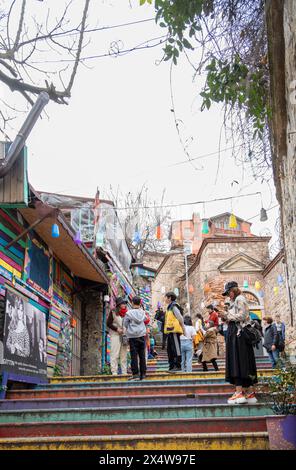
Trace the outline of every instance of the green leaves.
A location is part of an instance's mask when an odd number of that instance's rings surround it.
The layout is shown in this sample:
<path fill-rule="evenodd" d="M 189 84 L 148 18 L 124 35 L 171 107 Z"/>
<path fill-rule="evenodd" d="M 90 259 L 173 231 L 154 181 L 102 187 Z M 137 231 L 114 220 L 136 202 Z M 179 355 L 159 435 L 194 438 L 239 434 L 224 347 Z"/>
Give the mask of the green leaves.
<path fill-rule="evenodd" d="M 150 4 L 152 4 L 152 0 L 139 0 L 140 2 L 140 6 L 144 5 L 146 2 Z"/>
<path fill-rule="evenodd" d="M 213 103 L 223 103 L 227 107 L 242 111 L 254 128 L 254 137 L 259 138 L 263 137 L 268 121 L 271 117 L 271 111 L 268 105 L 268 73 L 266 69 L 266 61 L 255 59 L 254 54 L 260 54 L 265 58 L 264 45 L 262 38 L 262 27 L 260 14 L 264 23 L 264 11 L 258 7 L 249 11 L 242 0 L 235 2 L 211 0 L 155 0 L 156 23 L 168 30 L 168 39 L 164 48 L 164 61 L 172 60 L 176 65 L 180 53 L 193 50 L 196 42 L 203 48 L 204 41 L 212 41 L 213 47 L 204 48 L 203 61 L 198 70 L 200 72 L 206 71 L 206 81 L 201 93 L 202 101 L 201 110 L 209 109 Z M 256 43 L 256 31 L 260 32 L 260 42 L 262 50 L 251 46 Z M 222 18 L 224 27 L 219 27 Z M 235 23 L 236 18 L 241 18 L 242 24 L 238 19 Z M 230 33 L 226 25 L 230 25 Z M 145 1 L 141 0 L 142 5 Z"/>

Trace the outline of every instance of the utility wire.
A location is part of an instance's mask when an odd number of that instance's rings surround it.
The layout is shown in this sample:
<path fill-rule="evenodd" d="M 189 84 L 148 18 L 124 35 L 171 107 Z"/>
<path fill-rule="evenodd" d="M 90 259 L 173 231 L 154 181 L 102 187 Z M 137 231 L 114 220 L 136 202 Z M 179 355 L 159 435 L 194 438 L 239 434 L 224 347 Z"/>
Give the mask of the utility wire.
<path fill-rule="evenodd" d="M 125 207 L 117 207 L 111 206 L 107 208 L 103 207 L 100 208 L 103 210 L 122 210 L 135 209 L 139 210 L 144 209 L 152 209 L 169 208 L 185 206 L 191 205 L 195 205 L 208 203 L 221 201 L 230 200 L 257 195 L 261 195 L 261 192 L 256 192 L 252 193 L 246 194 L 241 195 L 225 197 L 221 198 L 217 198 L 209 200 L 203 200 L 191 202 L 175 204 L 160 205 L 156 206 L 156 205 L 152 206 L 132 207 L 129 206 Z"/>
<path fill-rule="evenodd" d="M 240 144 L 235 146 L 222 149 L 211 153 L 205 154 L 203 154 L 194 158 L 191 158 L 187 160 L 183 160 L 179 162 L 172 164 L 168 165 L 165 167 L 162 168 L 166 168 L 180 165 L 191 162 L 192 161 L 204 158 L 210 156 L 216 155 L 220 153 L 228 150 L 232 150 L 235 148 L 244 146 L 244 144 Z"/>
<path fill-rule="evenodd" d="M 279 207 L 279 205 L 277 204 L 273 206 L 267 209 L 266 208 L 266 212 L 270 211 L 275 208 Z M 260 217 L 260 213 L 258 214 L 257 214 L 246 220 L 247 221 L 251 220 L 258 217 L 259 215 Z"/>

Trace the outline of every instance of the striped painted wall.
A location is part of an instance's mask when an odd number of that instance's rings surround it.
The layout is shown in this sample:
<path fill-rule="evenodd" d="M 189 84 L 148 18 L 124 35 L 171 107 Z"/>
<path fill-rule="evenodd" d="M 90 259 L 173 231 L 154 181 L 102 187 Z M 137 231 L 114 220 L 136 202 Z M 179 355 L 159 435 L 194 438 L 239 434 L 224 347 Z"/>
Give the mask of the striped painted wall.
<path fill-rule="evenodd" d="M 19 222 L 17 211 L 12 209 L 8 210 L 0 208 L 0 274 L 9 279 L 12 275 L 21 280 L 24 266 L 26 243 L 26 238 L 21 239 L 8 249 L 7 250 L 6 245 L 18 236 L 24 229 L 23 225 Z"/>
<path fill-rule="evenodd" d="M 28 298 L 30 303 L 34 305 L 46 315 L 48 332 L 47 339 L 48 371 L 48 376 L 53 376 L 58 354 L 58 347 L 61 331 L 61 319 L 64 319 L 71 315 L 73 307 L 72 295 L 74 288 L 74 278 L 64 265 L 58 260 L 49 254 L 50 258 L 49 282 L 50 286 L 49 290 L 45 291 L 30 279 L 30 258 L 29 253 L 32 242 L 47 252 L 48 248 L 33 231 L 30 231 L 30 236 L 26 236 L 8 249 L 5 246 L 14 239 L 24 230 L 26 225 L 21 216 L 16 209 L 4 209 L 3 206 L 0 210 L 0 296 L 4 297 L 6 289 L 5 284 L 15 288 L 19 292 L 23 294 Z"/>

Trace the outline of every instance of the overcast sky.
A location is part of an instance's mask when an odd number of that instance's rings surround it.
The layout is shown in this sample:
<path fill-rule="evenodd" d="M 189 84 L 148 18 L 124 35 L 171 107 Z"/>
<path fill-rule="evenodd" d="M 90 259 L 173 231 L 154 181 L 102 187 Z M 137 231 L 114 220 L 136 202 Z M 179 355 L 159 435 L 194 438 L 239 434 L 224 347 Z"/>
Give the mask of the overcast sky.
<path fill-rule="evenodd" d="M 108 57 L 86 61 L 87 67 L 79 67 L 69 107 L 50 103 L 46 109 L 49 118 L 45 117 L 37 123 L 27 143 L 29 152 L 29 179 L 33 186 L 39 190 L 94 197 L 97 185 L 104 194 L 110 185 L 121 188 L 125 192 L 136 192 L 144 183 L 148 185 L 152 198 L 158 199 L 165 187 L 167 203 L 181 203 L 262 191 L 264 207 L 268 208 L 276 204 L 273 186 L 254 181 L 251 169 L 235 164 L 230 151 L 222 152 L 216 185 L 218 158 L 217 154 L 195 161 L 196 171 L 190 163 L 173 166 L 169 166 L 187 159 L 179 140 L 173 117 L 170 90 L 170 63 L 164 62 L 158 63 L 162 56 L 162 46 L 133 52 L 120 57 Z M 200 111 L 201 102 L 198 95 L 204 79 L 193 82 L 193 70 L 185 58 L 181 58 L 177 67 L 173 67 L 172 84 L 176 115 L 183 140 L 194 138 L 188 149 L 191 158 L 218 151 L 223 112 L 218 106 L 205 112 Z M 129 48 L 155 37 L 161 36 L 165 31 L 152 22 L 93 33 L 85 55 L 108 53 L 112 41 L 121 41 L 121 47 Z M 119 24 L 153 17 L 153 9 L 150 5 L 138 7 L 138 0 L 115 0 L 111 1 L 93 0 L 89 24 L 102 26 Z M 261 206 L 260 196 L 233 200 L 233 211 L 245 220 L 259 214 Z M 259 222 L 259 217 L 253 220 L 253 233 L 264 235 L 269 230 L 273 233 L 278 211 L 274 209 L 268 213 L 269 219 L 266 223 Z M 171 213 L 174 219 L 191 217 L 193 211 L 198 212 L 203 216 L 203 209 L 201 205 L 178 208 Z M 231 210 L 230 201 L 205 205 L 206 217 Z M 31 1 L 32 8 L 41 9 L 50 4 L 52 13 L 60 2 L 47 0 L 43 2 Z M 2 96 L 7 98 L 10 92 L 2 88 Z M 222 138 L 221 149 L 230 146 Z M 239 184 L 231 185 L 232 180 L 237 180 Z"/>

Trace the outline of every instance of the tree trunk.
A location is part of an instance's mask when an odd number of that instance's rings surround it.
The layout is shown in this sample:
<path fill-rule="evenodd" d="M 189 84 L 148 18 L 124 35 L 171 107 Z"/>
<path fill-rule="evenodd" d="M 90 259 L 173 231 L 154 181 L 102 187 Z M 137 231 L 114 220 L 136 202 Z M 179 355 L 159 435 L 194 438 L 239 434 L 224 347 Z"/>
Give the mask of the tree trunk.
<path fill-rule="evenodd" d="M 271 125 L 274 179 L 276 188 L 276 192 L 280 207 L 287 268 L 291 309 L 291 324 L 295 326 L 296 294 L 296 90 L 296 2 L 292 0 L 266 0 L 266 17 L 268 40 L 270 74 L 271 74 L 270 100 L 272 111 L 272 120 Z"/>

